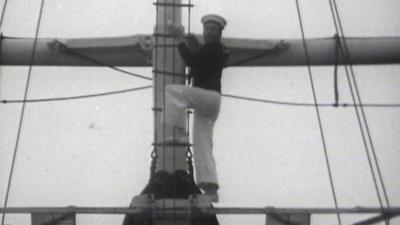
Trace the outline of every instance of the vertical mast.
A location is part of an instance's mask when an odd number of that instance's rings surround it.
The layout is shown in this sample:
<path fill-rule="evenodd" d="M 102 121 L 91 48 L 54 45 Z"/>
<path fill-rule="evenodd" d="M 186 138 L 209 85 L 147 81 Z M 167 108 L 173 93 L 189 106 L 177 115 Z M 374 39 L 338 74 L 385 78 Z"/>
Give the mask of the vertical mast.
<path fill-rule="evenodd" d="M 149 211 L 143 210 L 141 215 L 126 215 L 122 225 L 142 225 L 146 224 L 163 225 L 186 225 L 191 224 L 198 220 L 210 225 L 219 225 L 215 215 L 197 215 L 195 219 L 189 211 L 187 215 L 179 216 L 174 209 L 181 208 L 189 209 L 192 207 L 208 207 L 212 204 L 208 198 L 202 198 L 198 189 L 189 176 L 193 172 L 188 167 L 186 160 L 187 146 L 163 146 L 156 143 L 162 143 L 166 137 L 173 135 L 173 128 L 166 126 L 163 118 L 165 106 L 165 86 L 169 84 L 185 84 L 185 68 L 184 63 L 174 45 L 176 45 L 174 39 L 168 36 L 166 27 L 172 25 L 183 30 L 181 22 L 181 8 L 189 5 L 182 5 L 180 0 L 158 0 L 156 4 L 157 8 L 157 19 L 154 34 L 155 43 L 153 55 L 154 85 L 154 131 L 155 150 L 157 154 L 156 161 L 152 162 L 152 173 L 148 184 L 139 196 L 134 197 L 131 203 L 131 207 L 135 207 L 151 209 L 149 215 Z M 190 199 L 190 194 L 196 197 Z M 187 176 L 181 173 L 183 170 Z"/>
<path fill-rule="evenodd" d="M 168 25 L 172 25 L 180 29 L 184 29 L 181 22 L 182 14 L 180 5 L 182 0 L 158 0 L 156 4 L 157 10 L 157 19 L 154 31 L 155 47 L 153 57 L 154 81 L 154 98 L 155 116 L 154 123 L 155 135 L 154 139 L 155 143 L 160 143 L 167 137 L 173 135 L 173 130 L 171 127 L 165 126 L 163 117 L 165 106 L 165 85 L 170 84 L 185 84 L 185 69 L 184 64 L 178 53 L 177 49 L 173 46 L 177 44 L 173 38 L 169 37 L 166 28 Z M 156 172 L 164 170 L 170 173 L 172 173 L 178 170 L 186 170 L 186 147 L 156 146 L 156 150 L 158 154 L 158 158 L 156 166 Z"/>

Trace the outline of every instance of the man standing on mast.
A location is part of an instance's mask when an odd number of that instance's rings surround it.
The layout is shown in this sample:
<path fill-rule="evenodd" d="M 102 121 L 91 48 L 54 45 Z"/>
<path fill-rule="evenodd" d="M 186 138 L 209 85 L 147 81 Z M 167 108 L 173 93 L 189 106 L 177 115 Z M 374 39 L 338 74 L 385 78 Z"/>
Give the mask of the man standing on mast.
<path fill-rule="evenodd" d="M 189 143 L 185 131 L 185 113 L 186 109 L 190 108 L 194 109 L 193 140 L 193 147 L 195 164 L 196 178 L 198 185 L 213 202 L 218 202 L 218 183 L 215 160 L 212 154 L 212 141 L 214 124 L 219 114 L 221 99 L 221 78 L 223 69 L 228 56 L 225 50 L 224 45 L 220 42 L 223 29 L 226 25 L 226 20 L 220 16 L 211 14 L 202 17 L 201 21 L 203 25 L 203 37 L 205 44 L 195 51 L 189 48 L 185 43 L 184 35 L 182 31 L 172 26 L 168 27 L 169 31 L 179 43 L 178 47 L 179 53 L 188 67 L 190 67 L 190 75 L 193 79 L 192 87 L 181 85 L 167 85 L 165 90 L 166 96 L 165 121 L 167 126 L 173 127 L 175 136 L 167 138 L 166 142 L 181 144 Z"/>

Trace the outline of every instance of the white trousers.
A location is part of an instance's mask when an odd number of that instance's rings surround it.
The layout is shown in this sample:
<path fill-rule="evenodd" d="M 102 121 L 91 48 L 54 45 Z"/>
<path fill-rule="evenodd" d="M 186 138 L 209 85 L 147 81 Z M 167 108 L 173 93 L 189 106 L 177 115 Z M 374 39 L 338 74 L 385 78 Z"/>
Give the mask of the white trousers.
<path fill-rule="evenodd" d="M 203 183 L 213 183 L 218 185 L 218 183 L 215 160 L 212 153 L 213 145 L 213 140 L 212 142 L 214 124 L 218 116 L 220 110 L 221 96 L 218 92 L 211 90 L 181 85 L 166 85 L 165 122 L 174 127 L 185 128 L 186 120 L 186 109 L 190 108 L 194 110 L 193 135 L 193 148 L 196 179 L 198 184 Z"/>

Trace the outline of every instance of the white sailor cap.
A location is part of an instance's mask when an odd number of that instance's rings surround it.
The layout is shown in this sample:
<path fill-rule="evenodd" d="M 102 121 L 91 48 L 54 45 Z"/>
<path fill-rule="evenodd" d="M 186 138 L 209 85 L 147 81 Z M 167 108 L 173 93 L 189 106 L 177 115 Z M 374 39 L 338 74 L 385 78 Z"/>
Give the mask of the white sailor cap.
<path fill-rule="evenodd" d="M 221 28 L 221 29 L 225 29 L 223 28 L 225 27 L 227 23 L 225 19 L 222 17 L 218 15 L 214 14 L 210 14 L 203 16 L 201 19 L 202 24 L 204 25 L 208 22 L 213 22 L 218 24 Z"/>

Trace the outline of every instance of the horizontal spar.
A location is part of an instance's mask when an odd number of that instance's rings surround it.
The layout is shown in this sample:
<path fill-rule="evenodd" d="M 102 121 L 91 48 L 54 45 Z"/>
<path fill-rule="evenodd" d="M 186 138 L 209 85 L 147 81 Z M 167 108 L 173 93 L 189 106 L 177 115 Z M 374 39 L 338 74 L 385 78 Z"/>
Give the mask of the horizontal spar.
<path fill-rule="evenodd" d="M 37 45 L 34 59 L 32 63 L 34 65 L 49 66 L 99 66 L 99 63 L 94 62 L 93 60 L 112 66 L 151 66 L 151 49 L 148 51 L 143 50 L 139 44 L 130 42 L 128 44 L 125 37 L 114 41 L 120 41 L 122 45 L 91 46 L 90 43 L 103 43 L 105 39 L 86 39 L 87 46 L 79 47 L 71 47 L 71 51 L 78 54 L 73 54 L 60 48 L 57 42 L 65 43 L 67 47 L 69 42 L 74 42 L 74 39 L 62 39 L 42 38 L 37 40 Z M 9 65 L 22 66 L 31 64 L 31 55 L 32 53 L 34 40 L 27 38 L 6 38 L 1 39 L 1 65 Z"/>
<path fill-rule="evenodd" d="M 333 208 L 281 208 L 267 207 L 263 208 L 241 207 L 217 207 L 213 208 L 197 207 L 193 206 L 192 209 L 200 209 L 203 213 L 222 214 L 260 214 L 279 213 L 302 214 L 306 213 L 311 214 L 360 214 L 358 213 L 367 214 L 383 213 L 390 214 L 400 214 L 400 207 L 380 208 L 363 207 L 349 208 L 341 208 L 337 209 Z M 133 208 L 121 207 L 10 207 L 8 208 L 0 208 L 0 213 L 20 214 L 39 213 L 65 213 L 88 214 L 132 214 L 139 213 L 147 209 L 156 209 L 164 212 L 179 213 L 187 213 L 189 208 L 167 208 L 137 207 Z"/>
<path fill-rule="evenodd" d="M 336 39 L 332 38 L 321 38 L 307 39 L 306 44 L 309 55 L 309 63 L 312 65 L 333 65 L 337 64 L 341 65 L 350 63 L 366 65 L 371 64 L 391 64 L 400 63 L 400 37 L 387 37 L 365 38 L 346 38 L 345 42 L 348 48 L 350 61 L 343 56 L 342 51 L 338 51 L 339 46 Z M 231 55 L 229 64 L 233 66 L 242 60 L 246 62 L 238 66 L 296 66 L 307 65 L 303 42 L 301 39 L 289 39 L 282 42 L 287 45 L 287 49 L 267 52 L 269 50 L 252 48 L 234 47 L 229 48 Z"/>
<path fill-rule="evenodd" d="M 72 39 L 59 39 L 70 51 L 65 51 L 57 44 L 56 39 L 48 38 L 38 39 L 37 48 L 33 65 L 52 66 L 93 66 L 106 65 L 110 66 L 147 67 L 152 66 L 152 55 L 155 37 L 148 35 L 136 35 L 128 37 Z M 277 39 L 263 40 L 231 38 L 225 38 L 221 41 L 226 45 L 230 55 L 227 66 L 296 66 L 307 65 L 302 40 L 298 39 L 288 39 L 282 41 L 288 48 L 274 50 L 275 45 L 281 41 Z M 348 37 L 346 41 L 350 54 L 351 64 L 387 64 L 400 63 L 400 37 L 376 37 L 360 38 Z M 33 46 L 33 39 L 4 37 L 1 41 L 1 57 L 0 64 L 5 65 L 29 65 Z M 345 63 L 344 57 L 340 54 L 336 58 L 337 46 L 336 38 L 315 38 L 306 40 L 310 58 L 310 65 L 332 65 Z M 171 37 L 156 37 L 160 40 Z M 196 39 L 202 38 L 198 34 Z"/>

